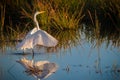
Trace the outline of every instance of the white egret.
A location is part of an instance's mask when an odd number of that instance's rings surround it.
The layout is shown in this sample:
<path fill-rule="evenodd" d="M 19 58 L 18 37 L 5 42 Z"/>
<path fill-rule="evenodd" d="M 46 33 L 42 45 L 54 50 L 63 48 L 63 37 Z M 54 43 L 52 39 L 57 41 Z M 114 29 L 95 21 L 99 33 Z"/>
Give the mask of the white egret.
<path fill-rule="evenodd" d="M 39 24 L 36 18 L 38 14 L 44 13 L 46 11 L 42 11 L 40 12 L 36 12 L 34 15 L 34 22 L 36 23 L 36 27 L 32 29 L 32 30 L 28 32 L 25 38 L 27 38 L 39 30 L 40 30 L 39 25 Z"/>
<path fill-rule="evenodd" d="M 29 32 L 28 33 L 21 43 L 20 43 L 15 47 L 18 49 L 22 49 L 23 50 L 28 49 L 32 49 L 35 47 L 33 46 L 40 45 L 48 47 L 55 47 L 56 46 L 58 42 L 57 39 L 56 39 L 49 34 L 45 31 L 44 31 L 39 28 L 39 24 L 36 18 L 38 14 L 40 14 L 44 12 L 45 11 L 40 11 L 42 12 L 36 12 L 34 15 L 34 22 L 36 23 L 36 27 L 34 28 Z"/>
<path fill-rule="evenodd" d="M 38 80 L 47 78 L 49 76 L 55 72 L 56 72 L 57 68 L 58 70 L 58 65 L 54 63 L 52 63 L 48 61 L 42 61 L 34 62 L 33 64 L 33 60 L 28 60 L 25 58 L 23 58 L 18 61 L 17 62 L 21 64 L 23 67 L 24 65 L 25 70 L 26 68 L 25 72 L 28 73 L 28 74 L 33 76 L 38 79 Z"/>

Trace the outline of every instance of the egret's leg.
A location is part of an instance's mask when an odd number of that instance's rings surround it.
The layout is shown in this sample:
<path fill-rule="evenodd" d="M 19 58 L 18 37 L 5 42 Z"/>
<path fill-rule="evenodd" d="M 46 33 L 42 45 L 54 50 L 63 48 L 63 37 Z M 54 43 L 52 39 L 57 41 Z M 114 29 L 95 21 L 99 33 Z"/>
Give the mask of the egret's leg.
<path fill-rule="evenodd" d="M 23 50 L 23 54 L 25 54 L 24 48 Z"/>
<path fill-rule="evenodd" d="M 34 50 L 32 48 L 32 57 L 34 60 Z"/>

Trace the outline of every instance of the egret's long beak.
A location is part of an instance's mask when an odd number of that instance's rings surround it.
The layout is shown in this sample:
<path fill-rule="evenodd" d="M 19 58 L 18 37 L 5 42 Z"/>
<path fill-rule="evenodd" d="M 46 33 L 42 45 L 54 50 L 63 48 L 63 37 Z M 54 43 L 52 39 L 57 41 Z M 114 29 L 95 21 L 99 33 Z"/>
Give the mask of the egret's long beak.
<path fill-rule="evenodd" d="M 36 23 L 36 17 L 37 15 L 45 12 L 46 11 L 37 11 L 34 15 L 34 19 Z"/>
<path fill-rule="evenodd" d="M 44 11 L 40 11 L 39 14 L 46 12 Z"/>

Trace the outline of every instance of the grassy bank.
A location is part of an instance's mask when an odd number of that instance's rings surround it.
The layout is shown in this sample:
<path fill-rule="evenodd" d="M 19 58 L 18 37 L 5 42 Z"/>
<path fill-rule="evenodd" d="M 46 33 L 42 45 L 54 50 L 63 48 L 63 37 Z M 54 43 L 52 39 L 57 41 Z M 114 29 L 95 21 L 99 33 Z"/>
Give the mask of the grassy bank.
<path fill-rule="evenodd" d="M 59 0 L 61 1 L 55 0 L 36 0 L 32 1 L 28 0 L 1 0 L 0 3 L 0 12 L 1 10 L 0 16 L 1 14 L 0 21 L 0 39 L 3 40 L 9 39 L 11 40 L 18 39 L 18 40 L 23 38 L 25 34 L 35 26 L 34 22 L 33 21 L 33 16 L 36 11 L 40 11 L 44 10 L 46 12 L 45 13 L 38 16 L 37 18 L 39 22 L 40 28 L 42 28 L 44 30 L 57 37 L 55 34 L 62 31 L 70 30 L 76 30 L 81 29 L 86 34 L 89 41 L 101 39 L 108 39 L 114 42 L 119 43 L 120 39 L 119 37 L 120 35 L 120 1 L 118 0 L 70 0 Z M 83 23 L 87 25 L 88 26 L 82 26 Z"/>
<path fill-rule="evenodd" d="M 119 25 L 120 17 L 120 1 L 118 0 L 80 0 L 70 0 L 72 1 L 66 0 L 57 1 L 51 0 L 43 0 L 45 1 L 37 0 L 32 1 L 26 0 L 27 1 L 21 0 L 15 0 L 17 1 L 11 0 L 5 0 L 0 2 L 1 6 L 0 5 L 1 15 L 0 23 L 1 27 L 1 32 L 2 32 L 7 29 L 9 25 L 11 27 L 14 29 L 16 29 L 15 25 L 16 26 L 23 30 L 23 28 L 26 26 L 30 26 L 26 29 L 33 27 L 34 25 L 33 20 L 33 16 L 36 10 L 37 11 L 42 11 L 42 10 L 46 11 L 46 13 L 38 17 L 39 22 L 41 27 L 42 28 L 46 29 L 46 30 L 51 28 L 52 29 L 61 30 L 70 29 L 74 29 L 78 28 L 81 23 L 84 23 L 94 25 L 96 24 L 96 20 L 95 16 L 97 16 L 100 24 L 104 27 L 107 26 L 115 26 L 114 29 L 119 31 L 119 27 L 116 27 Z M 12 23 L 12 26 L 11 25 Z"/>

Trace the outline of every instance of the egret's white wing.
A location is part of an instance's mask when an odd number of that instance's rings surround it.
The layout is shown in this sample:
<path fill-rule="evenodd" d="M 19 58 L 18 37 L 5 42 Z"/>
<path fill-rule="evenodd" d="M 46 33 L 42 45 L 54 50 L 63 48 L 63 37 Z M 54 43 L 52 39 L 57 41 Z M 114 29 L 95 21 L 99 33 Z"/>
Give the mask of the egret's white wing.
<path fill-rule="evenodd" d="M 15 47 L 18 49 L 30 49 L 37 45 L 42 45 L 48 47 L 53 47 L 57 45 L 58 41 L 56 39 L 46 32 L 42 30 L 40 30 L 36 31 L 38 29 L 36 28 L 35 28 L 31 31 L 30 31 L 24 40 Z M 36 32 L 34 32 L 35 30 Z"/>
<path fill-rule="evenodd" d="M 33 42 L 34 47 L 36 45 L 42 45 L 48 47 L 53 47 L 57 45 L 58 41 L 56 39 L 46 32 L 42 30 L 40 30 L 38 31 L 32 35 L 34 37 Z"/>
<path fill-rule="evenodd" d="M 17 61 L 19 63 L 23 66 L 24 66 L 25 69 L 29 69 L 33 68 L 33 60 L 29 60 L 25 58 L 23 58 Z"/>
<path fill-rule="evenodd" d="M 18 49 L 29 49 L 33 48 L 33 38 L 34 37 L 30 36 L 29 37 L 25 39 L 15 47 Z"/>
<path fill-rule="evenodd" d="M 34 63 L 35 66 L 39 66 L 43 65 L 47 63 L 51 63 L 48 61 L 39 61 Z"/>
<path fill-rule="evenodd" d="M 25 37 L 25 39 L 29 37 L 33 34 L 39 30 L 35 27 L 36 28 L 34 28 L 30 31 L 29 31 Z"/>
<path fill-rule="evenodd" d="M 47 63 L 45 64 L 44 65 L 44 71 L 46 71 L 47 69 L 48 73 L 47 72 L 46 76 L 45 73 L 43 74 L 44 76 L 45 74 L 44 78 L 50 77 L 48 76 L 52 75 L 55 71 L 56 73 L 57 68 L 58 70 L 58 65 L 54 63 Z M 39 79 L 39 76 L 38 77 Z"/>
<path fill-rule="evenodd" d="M 42 64 L 44 62 L 41 61 L 36 63 L 37 64 L 37 66 L 35 65 L 35 67 L 37 70 L 42 70 L 42 72 L 38 74 L 34 74 L 36 77 L 41 79 L 49 77 L 52 74 L 57 70 L 58 67 L 57 64 L 54 63 L 51 63 L 51 62 L 48 63 L 47 61 L 46 63 Z M 39 66 L 38 66 L 39 65 Z"/>
<path fill-rule="evenodd" d="M 18 49 L 24 49 L 29 48 L 27 49 L 33 48 L 33 38 L 31 37 L 34 33 L 38 31 L 38 29 L 36 27 L 34 28 L 30 31 L 29 31 L 21 43 L 18 43 L 16 47 Z"/>

